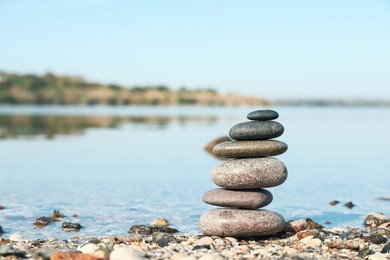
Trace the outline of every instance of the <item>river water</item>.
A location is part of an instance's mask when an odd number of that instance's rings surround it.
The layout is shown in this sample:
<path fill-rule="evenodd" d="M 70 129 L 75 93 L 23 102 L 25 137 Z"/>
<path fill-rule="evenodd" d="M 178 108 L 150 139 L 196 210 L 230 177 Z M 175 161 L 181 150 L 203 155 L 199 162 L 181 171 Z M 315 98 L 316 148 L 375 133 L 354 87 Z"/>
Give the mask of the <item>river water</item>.
<path fill-rule="evenodd" d="M 213 207 L 203 203 L 201 199 L 203 193 L 215 187 L 210 178 L 210 170 L 220 162 L 202 150 L 206 144 L 213 139 L 227 134 L 232 125 L 246 120 L 246 113 L 259 108 L 243 107 L 83 107 L 35 106 L 0 106 L 0 205 L 7 207 L 0 211 L 0 224 L 6 232 L 3 238 L 17 232 L 27 238 L 71 238 L 76 233 L 65 233 L 60 229 L 61 222 L 39 229 L 32 224 L 39 216 L 49 216 L 54 209 L 59 209 L 68 216 L 64 220 L 81 223 L 83 227 L 78 234 L 84 236 L 126 235 L 131 225 L 146 224 L 159 217 L 167 218 L 175 228 L 184 233 L 200 233 L 197 223 L 201 213 Z M 289 177 L 283 185 L 268 189 L 274 194 L 274 201 L 266 208 L 280 212 L 287 220 L 309 217 L 327 226 L 361 226 L 364 218 L 368 212 L 381 212 L 390 215 L 390 202 L 377 198 L 390 196 L 390 163 L 388 149 L 390 145 L 390 108 L 381 108 L 277 107 L 280 117 L 277 121 L 285 125 L 285 133 L 277 139 L 286 142 L 290 148 L 285 154 L 278 156 L 286 165 L 289 171 Z M 342 204 L 353 201 L 356 207 L 349 209 Z M 331 200 L 340 200 L 340 204 L 333 206 L 328 205 Z"/>

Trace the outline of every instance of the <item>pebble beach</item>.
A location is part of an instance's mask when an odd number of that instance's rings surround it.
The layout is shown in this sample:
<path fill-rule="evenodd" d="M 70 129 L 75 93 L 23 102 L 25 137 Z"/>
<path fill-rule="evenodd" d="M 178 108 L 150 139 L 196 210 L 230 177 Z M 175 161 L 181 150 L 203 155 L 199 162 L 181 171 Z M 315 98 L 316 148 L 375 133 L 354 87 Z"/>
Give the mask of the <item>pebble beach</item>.
<path fill-rule="evenodd" d="M 380 214 L 372 214 L 367 216 L 364 222 L 365 228 L 341 228 L 337 227 L 325 228 L 311 219 L 301 219 L 287 222 L 283 231 L 275 235 L 263 237 L 249 237 L 244 239 L 229 237 L 207 236 L 202 234 L 190 235 L 181 233 L 169 226 L 169 222 L 164 219 L 158 219 L 149 225 L 137 225 L 129 227 L 129 236 L 90 237 L 79 236 L 76 231 L 71 239 L 61 240 L 53 237 L 31 240 L 20 234 L 4 234 L 5 238 L 0 238 L 0 259 L 112 259 L 181 259 L 185 260 L 200 259 L 204 260 L 221 259 L 390 259 L 390 217 Z"/>

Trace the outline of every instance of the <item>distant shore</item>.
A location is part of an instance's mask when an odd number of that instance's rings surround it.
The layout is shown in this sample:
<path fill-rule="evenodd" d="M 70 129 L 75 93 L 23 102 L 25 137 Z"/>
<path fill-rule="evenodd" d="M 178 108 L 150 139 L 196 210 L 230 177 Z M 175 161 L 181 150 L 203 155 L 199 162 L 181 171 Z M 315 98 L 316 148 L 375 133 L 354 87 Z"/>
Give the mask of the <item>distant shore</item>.
<path fill-rule="evenodd" d="M 381 106 L 390 106 L 390 100 L 382 99 L 345 98 L 339 99 L 324 99 L 320 98 L 312 99 L 302 99 L 298 98 L 273 100 L 262 96 L 249 96 L 236 93 L 220 93 L 212 88 L 199 88 L 191 89 L 184 86 L 178 89 L 171 89 L 165 85 L 145 86 L 125 86 L 114 84 L 105 84 L 93 82 L 89 82 L 80 77 L 68 76 L 61 76 L 48 73 L 44 75 L 22 74 L 7 73 L 0 71 L 0 104 L 27 105 L 99 105 L 122 106 L 138 105 L 153 106 L 178 106 L 182 105 L 203 106 L 309 106 L 320 107 L 324 106 L 355 107 L 364 106 L 368 107 Z"/>

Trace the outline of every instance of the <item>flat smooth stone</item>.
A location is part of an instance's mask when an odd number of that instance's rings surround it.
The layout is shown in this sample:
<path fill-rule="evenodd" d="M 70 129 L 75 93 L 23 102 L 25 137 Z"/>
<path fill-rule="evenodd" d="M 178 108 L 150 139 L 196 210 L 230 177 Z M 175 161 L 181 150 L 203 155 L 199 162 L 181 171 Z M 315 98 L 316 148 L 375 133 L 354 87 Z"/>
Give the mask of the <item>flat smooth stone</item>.
<path fill-rule="evenodd" d="M 213 148 L 213 154 L 219 157 L 230 158 L 241 158 L 260 157 L 264 157 L 278 155 L 283 153 L 287 151 L 288 147 L 286 143 L 280 141 L 272 140 L 256 140 L 252 141 L 234 141 L 224 142 L 217 145 Z"/>
<path fill-rule="evenodd" d="M 278 159 L 270 157 L 258 158 L 236 159 L 226 161 L 214 168 L 211 173 L 211 178 L 214 183 L 219 186 L 230 189 L 255 189 L 278 186 L 284 182 L 287 178 L 287 170 L 285 165 Z"/>
<path fill-rule="evenodd" d="M 250 121 L 246 122 L 239 123 L 235 125 L 230 129 L 229 134 L 232 139 L 237 140 L 264 140 L 268 139 L 275 138 L 282 135 L 284 131 L 283 125 L 275 121 Z"/>
<path fill-rule="evenodd" d="M 207 192 L 203 195 L 203 201 L 208 204 L 224 207 L 229 207 L 247 209 L 255 209 L 259 208 L 264 207 L 271 203 L 273 198 L 272 194 L 267 190 L 263 189 L 251 190 L 230 190 L 218 188 L 219 189 L 214 189 Z"/>
<path fill-rule="evenodd" d="M 283 217 L 279 214 L 275 212 L 266 210 L 249 210 L 217 208 L 218 209 L 213 209 L 205 213 L 201 216 L 199 224 L 204 234 L 211 236 L 222 236 L 239 237 L 262 236 L 274 234 L 280 232 L 284 228 L 285 222 Z"/>
<path fill-rule="evenodd" d="M 253 111 L 248 114 L 247 117 L 249 120 L 253 120 L 264 121 L 277 119 L 279 116 L 279 115 L 276 111 L 272 110 L 255 110 L 257 111 Z"/>

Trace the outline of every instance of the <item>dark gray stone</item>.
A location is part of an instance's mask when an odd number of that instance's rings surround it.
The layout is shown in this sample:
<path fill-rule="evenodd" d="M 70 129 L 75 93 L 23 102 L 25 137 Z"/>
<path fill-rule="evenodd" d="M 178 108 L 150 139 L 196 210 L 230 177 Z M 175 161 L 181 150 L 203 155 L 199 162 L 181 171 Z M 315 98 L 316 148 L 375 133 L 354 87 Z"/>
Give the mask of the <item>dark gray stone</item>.
<path fill-rule="evenodd" d="M 287 178 L 287 170 L 283 162 L 275 158 L 269 157 L 264 158 L 259 158 L 237 159 L 231 160 L 224 162 L 213 169 L 211 175 L 212 181 L 219 186 L 230 189 L 257 189 L 277 186 L 283 183 Z"/>
<path fill-rule="evenodd" d="M 81 227 L 82 226 L 78 223 L 67 222 L 63 222 L 62 225 L 62 230 L 65 232 L 76 232 L 80 231 Z"/>
<path fill-rule="evenodd" d="M 218 189 L 214 189 L 207 192 L 203 195 L 203 201 L 206 203 L 217 206 L 226 207 L 240 208 L 245 209 L 255 209 L 267 206 L 269 204 L 270 204 L 273 198 L 272 194 L 267 190 L 263 189 L 253 190 L 236 190 Z"/>
<path fill-rule="evenodd" d="M 48 225 L 52 222 L 51 218 L 43 216 L 38 218 L 37 218 L 34 223 L 38 228 L 42 228 L 47 226 Z"/>
<path fill-rule="evenodd" d="M 135 234 L 146 235 L 150 235 L 156 232 L 165 233 L 175 233 L 179 231 L 176 229 L 164 226 L 156 226 L 138 225 L 134 225 L 130 227 L 129 233 Z"/>
<path fill-rule="evenodd" d="M 213 148 L 213 152 L 216 156 L 220 157 L 229 158 L 240 158 L 263 157 L 272 156 L 281 154 L 288 150 L 288 146 L 283 142 L 272 140 L 256 140 L 254 141 L 235 141 L 225 142 L 217 145 Z"/>
<path fill-rule="evenodd" d="M 264 121 L 277 119 L 279 116 L 279 115 L 276 111 L 272 110 L 258 110 L 250 112 L 247 116 L 247 118 L 250 120 Z"/>
<path fill-rule="evenodd" d="M 152 241 L 157 244 L 161 247 L 164 247 L 170 245 L 168 244 L 172 242 L 176 242 L 176 241 L 175 237 L 171 234 L 159 232 L 156 232 L 152 234 Z"/>
<path fill-rule="evenodd" d="M 201 216 L 199 224 L 204 234 L 212 236 L 248 237 L 253 236 L 262 236 L 274 234 L 280 232 L 284 228 L 285 222 L 283 217 L 279 214 L 275 212 L 266 210 L 248 210 L 219 208 L 217 209 L 213 209 L 205 213 Z"/>
<path fill-rule="evenodd" d="M 232 139 L 237 140 L 263 140 L 275 138 L 282 135 L 284 131 L 284 126 L 279 123 L 275 121 L 250 121 L 246 122 L 243 122 L 235 125 L 230 129 L 229 134 Z"/>

